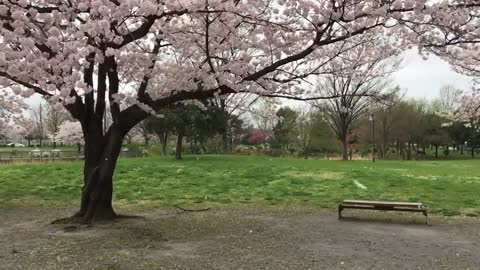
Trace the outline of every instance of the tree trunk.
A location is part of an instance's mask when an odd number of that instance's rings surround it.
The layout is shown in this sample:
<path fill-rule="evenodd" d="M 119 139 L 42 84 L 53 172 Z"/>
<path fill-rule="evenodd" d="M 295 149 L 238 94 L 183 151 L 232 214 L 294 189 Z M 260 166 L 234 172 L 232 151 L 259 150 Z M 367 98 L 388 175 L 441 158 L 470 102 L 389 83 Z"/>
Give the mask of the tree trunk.
<path fill-rule="evenodd" d="M 183 138 L 183 134 L 179 133 L 177 137 L 176 149 L 175 152 L 175 158 L 178 160 L 182 159 L 182 146 Z"/>
<path fill-rule="evenodd" d="M 400 150 L 399 146 L 398 141 L 395 141 L 395 149 L 398 160 L 400 157 Z"/>
<path fill-rule="evenodd" d="M 435 149 L 435 159 L 438 159 L 438 144 L 436 144 L 434 145 Z"/>
<path fill-rule="evenodd" d="M 162 144 L 162 154 L 163 156 L 167 156 L 167 151 L 168 137 L 168 133 L 166 132 L 160 136 L 162 136 L 161 142 Z"/>
<path fill-rule="evenodd" d="M 348 147 L 347 136 L 345 136 L 341 139 L 342 145 L 342 160 L 343 160 L 347 161 L 348 159 Z"/>
<path fill-rule="evenodd" d="M 387 147 L 388 144 L 387 139 L 384 138 L 382 144 L 382 159 L 386 160 L 387 158 L 387 149 L 388 145 Z"/>
<path fill-rule="evenodd" d="M 460 147 L 460 154 L 463 155 L 464 153 L 464 147 L 463 143 Z"/>
<path fill-rule="evenodd" d="M 228 145 L 228 133 L 226 129 L 223 133 L 222 131 L 222 137 L 223 149 L 223 153 L 227 153 L 229 152 Z"/>
<path fill-rule="evenodd" d="M 111 127 L 109 131 L 105 136 L 97 133 L 89 134 L 85 139 L 85 143 L 84 152 L 85 156 L 84 173 L 84 185 L 82 190 L 82 194 L 80 210 L 73 216 L 80 219 L 82 223 L 89 223 L 94 220 L 111 219 L 117 217 L 112 206 L 113 184 L 113 175 L 120 152 L 124 135 L 119 131 Z"/>
<path fill-rule="evenodd" d="M 474 158 L 475 154 L 474 153 L 475 149 L 472 145 L 471 150 L 471 157 Z"/>
<path fill-rule="evenodd" d="M 408 142 L 408 147 L 407 156 L 407 160 L 411 160 L 412 154 L 411 155 L 412 148 L 411 150 L 412 146 L 411 148 L 411 142 Z"/>
<path fill-rule="evenodd" d="M 400 152 L 402 157 L 402 161 L 403 160 L 407 159 L 405 157 L 405 151 L 406 153 L 405 149 L 405 145 L 403 143 L 400 147 Z"/>
<path fill-rule="evenodd" d="M 149 139 L 151 139 L 147 136 L 144 136 L 144 146 L 147 147 L 149 146 Z"/>
<path fill-rule="evenodd" d="M 80 155 L 81 151 L 81 144 L 79 143 L 77 143 L 78 152 Z"/>

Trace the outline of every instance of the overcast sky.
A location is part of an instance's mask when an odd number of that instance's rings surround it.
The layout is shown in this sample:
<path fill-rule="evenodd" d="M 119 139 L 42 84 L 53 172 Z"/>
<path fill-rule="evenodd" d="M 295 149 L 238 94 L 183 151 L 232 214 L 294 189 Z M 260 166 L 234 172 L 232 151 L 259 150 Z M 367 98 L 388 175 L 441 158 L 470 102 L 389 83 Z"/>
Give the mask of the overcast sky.
<path fill-rule="evenodd" d="M 406 90 L 406 95 L 409 97 L 432 99 L 438 97 L 439 89 L 444 85 L 450 84 L 457 88 L 464 90 L 468 90 L 472 84 L 472 78 L 455 72 L 451 69 L 448 63 L 437 57 L 432 55 L 427 60 L 423 60 L 418 54 L 416 50 L 409 50 L 404 53 L 402 69 L 393 76 L 394 83 Z"/>

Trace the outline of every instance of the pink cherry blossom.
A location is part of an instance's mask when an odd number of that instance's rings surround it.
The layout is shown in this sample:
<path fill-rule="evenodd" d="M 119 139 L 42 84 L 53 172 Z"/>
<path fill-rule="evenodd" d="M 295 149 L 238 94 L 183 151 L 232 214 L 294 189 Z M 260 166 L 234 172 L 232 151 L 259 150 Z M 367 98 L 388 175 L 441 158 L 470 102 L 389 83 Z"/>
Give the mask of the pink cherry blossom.
<path fill-rule="evenodd" d="M 84 142 L 83 132 L 80 123 L 77 121 L 74 122 L 70 121 L 66 121 L 60 125 L 58 134 L 55 135 L 56 139 L 65 143 L 71 144 L 75 144 L 79 143 L 83 144 Z"/>

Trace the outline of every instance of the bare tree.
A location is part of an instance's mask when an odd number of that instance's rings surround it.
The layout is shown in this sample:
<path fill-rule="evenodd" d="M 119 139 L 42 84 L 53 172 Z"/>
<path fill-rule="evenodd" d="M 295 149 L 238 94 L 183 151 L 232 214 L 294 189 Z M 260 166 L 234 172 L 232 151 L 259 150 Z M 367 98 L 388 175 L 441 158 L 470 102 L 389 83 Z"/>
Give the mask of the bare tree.
<path fill-rule="evenodd" d="M 37 105 L 39 106 L 33 107 L 30 111 L 31 115 L 35 122 L 35 127 L 36 133 L 35 131 L 36 136 L 35 136 L 39 141 L 39 146 L 43 148 L 43 140 L 47 137 L 47 133 L 46 116 L 48 110 L 46 104 L 41 103 Z"/>
<path fill-rule="evenodd" d="M 301 111 L 297 118 L 297 130 L 296 143 L 298 147 L 301 151 L 305 159 L 309 156 L 313 140 L 313 131 L 314 125 L 313 114 L 314 114 L 312 110 L 304 110 L 306 111 Z"/>
<path fill-rule="evenodd" d="M 234 130 L 237 126 L 239 120 L 245 113 L 249 112 L 251 107 L 259 100 L 259 96 L 247 93 L 242 94 L 236 94 L 238 95 L 231 94 L 223 96 L 210 99 L 209 102 L 218 112 L 221 119 L 217 124 L 219 125 L 217 129 L 221 136 L 222 140 L 222 144 L 223 152 L 226 153 L 230 152 L 233 148 L 234 134 Z"/>
<path fill-rule="evenodd" d="M 361 61 L 355 59 L 361 59 L 369 46 L 370 42 L 365 42 L 355 54 L 350 54 L 351 59 L 345 59 L 342 63 L 345 67 L 344 71 L 335 72 L 319 80 L 316 91 L 323 95 L 333 97 L 330 99 L 313 102 L 315 106 L 323 111 L 327 117 L 337 137 L 342 142 L 342 160 L 348 160 L 348 136 L 351 132 L 356 121 L 363 115 L 368 112 L 370 106 L 386 97 L 382 94 L 389 84 L 388 76 L 399 68 L 399 61 L 387 61 L 380 57 L 367 61 L 364 59 Z"/>
<path fill-rule="evenodd" d="M 56 135 L 57 137 L 59 130 L 60 132 L 60 126 L 64 121 L 69 120 L 70 120 L 69 114 L 64 108 L 58 109 L 57 109 L 52 106 L 49 105 L 44 108 L 46 109 L 45 122 L 46 130 L 51 137 L 53 141 L 53 147 L 56 148 Z"/>
<path fill-rule="evenodd" d="M 272 136 L 273 128 L 276 122 L 276 111 L 275 104 L 274 100 L 268 99 L 262 99 L 261 102 L 258 102 L 255 107 L 250 108 L 250 113 L 256 126 L 265 134 L 267 138 Z"/>
<path fill-rule="evenodd" d="M 379 152 L 380 158 L 386 159 L 388 152 L 388 146 L 391 139 L 391 135 L 394 124 L 398 119 L 398 114 L 393 113 L 396 107 L 402 100 L 404 96 L 400 92 L 400 88 L 397 86 L 389 92 L 384 99 L 379 102 L 375 105 L 376 109 L 374 113 L 375 117 L 374 119 L 377 123 L 378 127 L 375 132 L 378 134 L 374 137 L 378 138 L 379 142 L 376 142 L 379 147 Z M 372 129 L 368 128 L 369 132 Z"/>
<path fill-rule="evenodd" d="M 453 113 L 455 109 L 456 103 L 457 105 L 462 94 L 462 90 L 461 90 L 457 88 L 452 85 L 445 85 L 440 88 L 439 93 L 439 97 L 433 102 L 434 110 L 444 115 L 449 115 Z"/>

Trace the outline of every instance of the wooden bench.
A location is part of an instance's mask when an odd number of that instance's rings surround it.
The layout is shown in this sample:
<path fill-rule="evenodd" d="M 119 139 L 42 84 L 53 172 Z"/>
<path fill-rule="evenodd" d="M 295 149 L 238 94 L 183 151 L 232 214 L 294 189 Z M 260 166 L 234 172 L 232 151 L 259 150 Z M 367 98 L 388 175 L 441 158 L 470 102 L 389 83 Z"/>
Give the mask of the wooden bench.
<path fill-rule="evenodd" d="M 342 217 L 342 211 L 345 209 L 360 209 L 371 210 L 394 211 L 417 212 L 422 212 L 426 219 L 426 224 L 428 224 L 428 217 L 427 212 L 428 208 L 424 207 L 422 203 L 398 202 L 378 201 L 355 200 L 345 200 L 338 205 L 338 218 L 341 219 Z"/>

